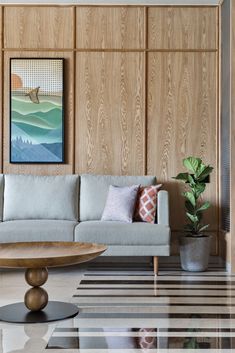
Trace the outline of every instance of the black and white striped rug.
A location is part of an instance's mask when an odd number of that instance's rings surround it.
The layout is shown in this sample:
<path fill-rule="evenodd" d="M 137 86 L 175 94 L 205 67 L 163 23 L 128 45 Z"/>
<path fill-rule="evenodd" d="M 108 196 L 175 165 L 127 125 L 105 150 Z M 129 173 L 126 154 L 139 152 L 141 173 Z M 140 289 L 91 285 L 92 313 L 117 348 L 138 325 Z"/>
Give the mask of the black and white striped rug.
<path fill-rule="evenodd" d="M 69 352 L 98 353 L 131 353 L 138 352 L 165 353 L 182 352 L 189 353 L 193 351 L 202 352 L 224 353 L 235 352 L 235 277 L 226 275 L 223 270 L 213 270 L 203 273 L 188 273 L 177 270 L 161 270 L 156 280 L 153 275 L 152 269 L 143 265 L 128 269 L 124 266 L 116 267 L 111 264 L 107 265 L 91 266 L 84 275 L 73 297 L 73 302 L 79 306 L 80 311 L 77 317 L 60 323 L 54 331 L 47 345 L 47 349 L 56 350 L 62 349 Z"/>

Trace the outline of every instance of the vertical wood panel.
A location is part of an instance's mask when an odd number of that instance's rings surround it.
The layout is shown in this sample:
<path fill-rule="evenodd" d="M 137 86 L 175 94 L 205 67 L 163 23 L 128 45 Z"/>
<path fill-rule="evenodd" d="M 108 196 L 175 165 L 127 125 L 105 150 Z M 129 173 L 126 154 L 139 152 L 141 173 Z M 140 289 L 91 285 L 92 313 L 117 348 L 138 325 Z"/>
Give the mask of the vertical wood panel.
<path fill-rule="evenodd" d="M 119 175 L 132 174 L 144 174 L 144 168 L 144 81 L 144 54 L 140 53 L 77 53 L 77 71 L 76 82 L 77 82 L 76 105 L 76 173 L 82 173 L 115 174 Z"/>
<path fill-rule="evenodd" d="M 218 30 L 217 25 L 217 7 L 205 7 L 207 8 L 200 7 L 196 8 L 184 7 L 156 7 L 152 8 L 150 7 L 148 11 L 149 47 L 151 49 L 216 49 L 217 47 Z"/>
<path fill-rule="evenodd" d="M 73 121 L 74 117 L 73 101 L 74 97 L 73 88 L 73 52 L 55 52 L 51 53 L 45 52 L 5 52 L 4 61 L 5 61 L 4 74 L 4 125 L 3 154 L 4 152 L 3 169 L 4 173 L 39 174 L 67 174 L 73 173 L 73 164 L 74 144 L 73 137 L 74 125 Z M 65 164 L 9 164 L 9 122 L 10 118 L 9 105 L 9 58 L 11 57 L 64 57 L 65 59 L 65 85 L 64 89 L 65 97 L 65 110 L 64 114 L 65 124 Z"/>
<path fill-rule="evenodd" d="M 2 48 L 3 40 L 3 32 L 2 34 L 3 30 L 3 8 L 4 7 L 0 6 L 0 48 Z"/>
<path fill-rule="evenodd" d="M 38 48 L 40 49 L 47 48 L 45 49 L 60 48 L 62 49 L 67 48 L 73 48 L 73 30 L 74 26 L 73 21 L 73 9 L 68 7 L 31 7 L 18 6 L 14 7 L 4 7 L 4 42 L 5 48 L 30 48 L 34 49 Z"/>
<path fill-rule="evenodd" d="M 96 7 L 77 7 L 77 29 L 76 27 L 77 48 L 96 49 L 140 49 L 145 47 L 145 12 L 143 7 Z"/>
<path fill-rule="evenodd" d="M 183 199 L 181 195 L 182 187 L 179 182 L 174 182 L 171 178 L 183 170 L 182 159 L 191 155 L 201 157 L 206 163 L 210 163 L 215 168 L 205 194 L 205 198 L 212 202 L 212 208 L 207 212 L 206 221 L 209 221 L 211 230 L 217 230 L 218 220 L 217 159 L 217 114 L 216 53 L 149 53 L 149 73 L 148 80 L 149 84 L 148 101 L 148 173 L 157 175 L 158 179 L 170 191 L 171 217 L 171 225 L 173 229 L 182 229 L 185 220 Z"/>

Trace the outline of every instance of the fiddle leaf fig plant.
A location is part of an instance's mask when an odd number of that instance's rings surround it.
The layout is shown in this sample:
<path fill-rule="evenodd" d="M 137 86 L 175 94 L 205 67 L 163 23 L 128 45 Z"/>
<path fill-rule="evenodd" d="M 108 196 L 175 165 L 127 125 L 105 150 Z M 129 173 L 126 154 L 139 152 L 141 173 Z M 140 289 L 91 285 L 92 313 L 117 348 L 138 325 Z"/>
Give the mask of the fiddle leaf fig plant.
<path fill-rule="evenodd" d="M 189 236 L 202 236 L 204 230 L 208 228 L 209 224 L 204 225 L 202 222 L 203 212 L 207 210 L 210 206 L 210 203 L 208 201 L 202 202 L 201 196 L 204 191 L 206 187 L 205 180 L 210 174 L 214 169 L 209 165 L 205 165 L 200 158 L 192 157 L 187 158 L 183 159 L 183 165 L 188 171 L 184 173 L 180 173 L 173 179 L 179 180 L 187 184 L 189 190 L 182 193 L 185 199 L 185 205 L 186 215 L 189 223 L 185 225 L 185 230 Z"/>

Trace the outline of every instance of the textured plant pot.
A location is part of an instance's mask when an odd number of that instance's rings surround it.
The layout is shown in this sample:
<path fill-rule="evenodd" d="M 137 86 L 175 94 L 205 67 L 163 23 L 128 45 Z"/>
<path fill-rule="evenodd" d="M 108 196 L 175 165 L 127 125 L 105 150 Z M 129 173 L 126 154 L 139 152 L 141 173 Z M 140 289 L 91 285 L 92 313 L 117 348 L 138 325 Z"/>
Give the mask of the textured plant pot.
<path fill-rule="evenodd" d="M 208 267 L 209 258 L 210 252 L 211 236 L 191 237 L 182 236 L 180 239 L 180 250 L 181 266 L 183 270 L 188 271 L 205 271 Z"/>

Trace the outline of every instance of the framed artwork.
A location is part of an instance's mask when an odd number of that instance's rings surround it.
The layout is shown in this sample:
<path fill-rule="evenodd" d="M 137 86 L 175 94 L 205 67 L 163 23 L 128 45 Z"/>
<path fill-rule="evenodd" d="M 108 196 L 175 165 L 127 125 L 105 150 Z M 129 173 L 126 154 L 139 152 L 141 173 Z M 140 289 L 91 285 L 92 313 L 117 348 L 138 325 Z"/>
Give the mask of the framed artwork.
<path fill-rule="evenodd" d="M 64 111 L 63 84 L 64 58 L 10 58 L 10 163 L 64 163 Z"/>

